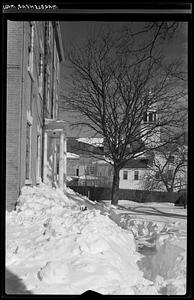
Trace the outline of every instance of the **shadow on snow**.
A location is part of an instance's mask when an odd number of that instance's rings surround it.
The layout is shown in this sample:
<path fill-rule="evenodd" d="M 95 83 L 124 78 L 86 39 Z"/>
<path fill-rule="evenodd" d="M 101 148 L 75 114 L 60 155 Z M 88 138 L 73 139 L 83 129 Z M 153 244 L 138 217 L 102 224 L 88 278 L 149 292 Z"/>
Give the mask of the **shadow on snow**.
<path fill-rule="evenodd" d="M 15 294 L 32 294 L 31 292 L 26 289 L 26 287 L 23 282 L 21 278 L 20 278 L 16 275 L 7 269 L 6 268 L 5 279 L 5 292 L 7 295 L 12 294 L 12 295 Z"/>

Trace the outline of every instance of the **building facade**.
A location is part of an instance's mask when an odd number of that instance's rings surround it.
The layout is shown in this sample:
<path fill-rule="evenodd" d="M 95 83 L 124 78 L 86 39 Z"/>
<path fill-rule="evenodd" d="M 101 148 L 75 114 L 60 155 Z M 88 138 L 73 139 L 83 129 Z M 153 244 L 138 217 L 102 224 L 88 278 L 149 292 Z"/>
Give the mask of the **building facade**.
<path fill-rule="evenodd" d="M 103 159 L 104 157 L 102 146 L 101 144 L 97 145 L 96 143 L 94 147 L 94 145 L 81 141 L 86 139 L 69 137 L 67 139 L 67 177 L 69 185 L 92 186 L 100 187 L 111 186 L 112 182 L 112 168 L 110 164 L 109 164 Z"/>
<path fill-rule="evenodd" d="M 24 185 L 35 185 L 41 182 L 50 183 L 54 180 L 54 175 L 57 170 L 56 151 L 57 140 L 59 140 L 58 152 L 63 154 L 65 141 L 65 127 L 63 122 L 57 122 L 58 112 L 58 104 L 60 63 L 63 59 L 63 49 L 61 39 L 59 23 L 50 21 L 29 21 L 21 22 L 7 21 L 7 104 L 6 127 L 6 209 L 10 210 L 14 209 L 18 197 Z M 64 163 L 61 159 L 59 174 L 64 170 Z M 57 159 L 60 160 L 60 154 Z M 62 185 L 61 177 L 60 181 Z"/>
<path fill-rule="evenodd" d="M 152 163 L 152 159 L 147 157 L 141 157 L 143 158 L 133 159 L 126 163 L 126 164 L 121 170 L 119 174 L 120 179 L 119 180 L 119 188 L 122 189 L 142 190 L 142 184 L 146 173 L 149 172 L 149 167 Z"/>

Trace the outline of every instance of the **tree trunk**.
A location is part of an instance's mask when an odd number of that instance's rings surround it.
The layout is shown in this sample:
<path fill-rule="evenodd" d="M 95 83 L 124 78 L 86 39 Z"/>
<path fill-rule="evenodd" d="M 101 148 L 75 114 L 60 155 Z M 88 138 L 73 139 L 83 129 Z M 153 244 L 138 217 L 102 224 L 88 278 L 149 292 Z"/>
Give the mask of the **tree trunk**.
<path fill-rule="evenodd" d="M 119 196 L 119 176 L 120 168 L 118 167 L 114 167 L 114 171 L 113 180 L 112 187 L 111 200 L 111 204 L 116 205 L 118 204 Z"/>

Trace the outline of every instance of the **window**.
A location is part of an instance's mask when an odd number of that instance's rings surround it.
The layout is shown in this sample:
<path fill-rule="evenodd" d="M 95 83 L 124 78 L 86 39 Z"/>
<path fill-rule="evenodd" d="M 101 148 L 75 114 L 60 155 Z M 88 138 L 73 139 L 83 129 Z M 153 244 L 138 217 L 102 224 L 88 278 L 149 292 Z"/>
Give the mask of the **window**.
<path fill-rule="evenodd" d="M 51 89 L 50 82 L 50 71 L 48 67 L 47 68 L 47 108 L 49 111 L 50 101 L 50 87 Z"/>
<path fill-rule="evenodd" d="M 41 51 L 39 54 L 39 92 L 42 96 L 43 88 L 43 54 Z"/>
<path fill-rule="evenodd" d="M 90 166 L 90 175 L 94 175 L 95 171 L 95 168 L 92 166 Z"/>
<path fill-rule="evenodd" d="M 85 171 L 85 175 L 92 175 L 93 176 L 95 171 L 95 167 L 91 166 L 87 166 Z"/>
<path fill-rule="evenodd" d="M 156 119 L 156 113 L 154 112 L 149 112 L 149 123 L 155 123 Z"/>
<path fill-rule="evenodd" d="M 152 111 L 150 111 L 143 114 L 143 122 L 146 123 L 156 123 L 156 112 Z"/>
<path fill-rule="evenodd" d="M 55 105 L 56 101 L 55 88 L 55 81 L 53 81 L 52 93 L 51 100 L 51 118 L 55 118 L 56 116 L 56 110 Z"/>
<path fill-rule="evenodd" d="M 123 171 L 123 180 L 127 180 L 128 178 L 128 171 Z"/>
<path fill-rule="evenodd" d="M 145 124 L 147 121 L 147 112 L 143 114 L 143 120 Z"/>
<path fill-rule="evenodd" d="M 30 180 L 31 179 L 30 177 L 31 165 L 30 167 L 31 163 L 31 124 L 27 122 L 26 129 L 26 163 L 25 178 L 26 180 Z"/>
<path fill-rule="evenodd" d="M 77 167 L 76 170 L 76 176 L 80 177 L 79 176 L 79 167 Z"/>
<path fill-rule="evenodd" d="M 134 180 L 139 180 L 139 171 L 134 171 Z"/>
<path fill-rule="evenodd" d="M 55 118 L 57 118 L 58 112 L 58 98 L 56 95 L 55 104 Z"/>
<path fill-rule="evenodd" d="M 30 40 L 28 50 L 28 70 L 33 77 L 33 67 L 34 51 L 34 22 L 30 22 Z"/>
<path fill-rule="evenodd" d="M 59 161 L 57 161 L 57 163 L 56 170 L 58 176 L 59 173 Z"/>
<path fill-rule="evenodd" d="M 41 169 L 41 136 L 39 135 L 37 135 L 37 171 L 36 178 L 37 176 L 37 181 L 38 183 L 40 179 Z"/>
<path fill-rule="evenodd" d="M 55 72 L 56 78 L 56 96 L 58 96 L 59 88 L 59 58 L 57 52 L 56 53 L 56 74 Z"/>
<path fill-rule="evenodd" d="M 51 22 L 48 22 L 48 40 L 49 46 L 51 43 L 51 36 L 52 26 Z"/>
<path fill-rule="evenodd" d="M 33 80 L 31 80 L 30 91 L 30 112 L 32 116 L 33 105 L 34 91 L 34 85 Z"/>

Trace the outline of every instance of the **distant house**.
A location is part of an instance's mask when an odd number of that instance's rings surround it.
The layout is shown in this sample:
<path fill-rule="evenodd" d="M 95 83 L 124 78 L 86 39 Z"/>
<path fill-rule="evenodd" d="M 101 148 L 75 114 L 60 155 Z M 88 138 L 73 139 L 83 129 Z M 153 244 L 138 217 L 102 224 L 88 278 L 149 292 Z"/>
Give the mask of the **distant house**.
<path fill-rule="evenodd" d="M 68 185 L 90 186 L 103 187 L 111 187 L 113 178 L 113 168 L 111 164 L 105 159 L 104 153 L 102 145 L 96 146 L 82 142 L 82 139 L 68 138 L 67 141 L 67 179 Z M 124 189 L 142 189 L 142 179 L 149 168 L 149 166 L 152 162 L 151 155 L 145 157 L 143 156 L 137 159 L 130 160 L 120 172 L 120 179 L 119 188 Z"/>
<path fill-rule="evenodd" d="M 63 153 L 65 145 L 65 126 L 64 122 L 58 120 L 58 106 L 60 63 L 64 58 L 59 22 L 53 21 L 12 21 L 8 20 L 7 25 L 7 83 L 6 136 L 6 209 L 10 210 L 14 209 L 18 197 L 24 184 L 34 186 L 42 181 L 48 184 L 58 180 L 59 187 L 63 189 L 63 177 L 64 169 Z M 59 167 L 57 171 L 57 164 Z"/>
<path fill-rule="evenodd" d="M 99 186 L 110 186 L 111 182 L 111 167 L 104 159 L 103 149 L 101 144 L 96 146 L 84 142 L 80 139 L 71 137 L 67 139 L 67 181 L 69 185 L 76 185 Z"/>
<path fill-rule="evenodd" d="M 149 169 L 149 167 L 152 163 L 152 159 L 147 157 L 140 157 L 142 158 L 133 159 L 127 162 L 120 172 L 120 176 L 119 187 L 121 189 L 134 189 L 141 190 L 142 188 L 142 184 L 144 176 Z"/>

